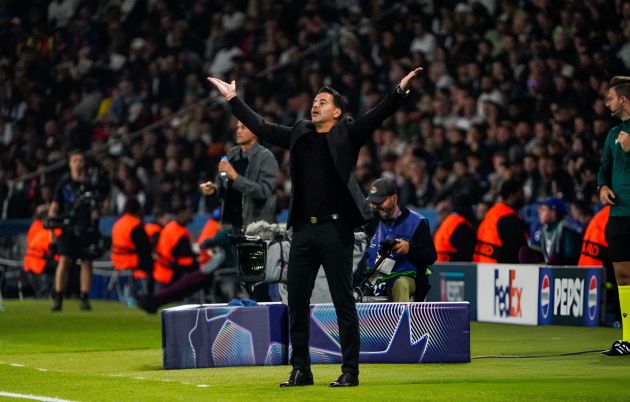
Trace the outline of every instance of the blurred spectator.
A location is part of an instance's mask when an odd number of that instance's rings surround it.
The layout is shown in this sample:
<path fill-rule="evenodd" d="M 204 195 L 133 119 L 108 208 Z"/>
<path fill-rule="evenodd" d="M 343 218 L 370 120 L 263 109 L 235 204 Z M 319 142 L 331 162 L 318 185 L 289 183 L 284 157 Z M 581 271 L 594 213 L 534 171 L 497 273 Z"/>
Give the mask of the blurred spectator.
<path fill-rule="evenodd" d="M 561 199 L 552 196 L 547 198 L 541 202 L 538 208 L 538 213 L 539 219 L 542 225 L 540 236 L 540 251 L 546 264 L 553 265 L 576 265 L 579 259 L 580 249 L 582 238 L 578 228 L 571 224 L 567 217 L 568 210 L 566 205 Z"/>

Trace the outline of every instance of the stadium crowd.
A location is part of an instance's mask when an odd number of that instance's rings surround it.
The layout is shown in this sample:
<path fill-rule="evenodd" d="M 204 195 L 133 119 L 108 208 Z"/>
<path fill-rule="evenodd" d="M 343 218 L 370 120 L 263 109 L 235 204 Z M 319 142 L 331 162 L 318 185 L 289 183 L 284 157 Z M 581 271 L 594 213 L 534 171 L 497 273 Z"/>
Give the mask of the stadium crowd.
<path fill-rule="evenodd" d="M 630 68 L 630 2 L 598 0 L 555 2 L 550 0 L 408 1 L 220 1 L 112 0 L 99 2 L 72 0 L 0 1 L 0 218 L 31 218 L 38 205 L 49 202 L 63 168 L 18 180 L 62 160 L 71 148 L 89 149 L 111 181 L 106 213 L 119 216 L 129 196 L 139 199 L 146 214 L 173 201 L 188 201 L 198 213 L 213 210 L 198 190 L 198 182 L 215 177 L 218 160 L 233 143 L 234 122 L 224 101 L 206 99 L 211 90 L 204 77 L 241 78 L 242 97 L 268 120 L 286 125 L 309 116 L 311 99 L 321 84 L 328 84 L 347 96 L 349 113 L 356 115 L 371 108 L 412 66 L 425 66 L 425 72 L 413 82 L 414 89 L 400 110 L 379 129 L 360 153 L 356 171 L 364 190 L 381 175 L 398 183 L 400 205 L 449 211 L 448 203 L 463 192 L 472 198 L 479 219 L 496 199 L 502 183 L 510 179 L 521 180 L 527 204 L 554 195 L 572 204 L 571 212 L 583 227 L 598 206 L 596 175 L 604 138 L 612 122 L 604 101 L 609 78 Z M 277 211 L 286 209 L 290 188 L 287 153 L 272 148 L 280 164 Z"/>

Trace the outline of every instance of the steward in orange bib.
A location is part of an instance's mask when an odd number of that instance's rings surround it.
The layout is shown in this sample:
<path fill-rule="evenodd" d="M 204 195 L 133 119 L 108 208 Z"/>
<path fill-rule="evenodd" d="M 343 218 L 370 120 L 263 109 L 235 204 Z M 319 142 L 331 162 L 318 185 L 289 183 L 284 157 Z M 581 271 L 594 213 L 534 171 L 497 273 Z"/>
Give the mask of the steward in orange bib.
<path fill-rule="evenodd" d="M 151 222 L 146 224 L 145 224 L 144 228 L 146 233 L 150 240 L 153 247 L 155 247 L 157 244 L 158 239 L 161 232 L 163 228 L 163 226 L 156 222 Z"/>
<path fill-rule="evenodd" d="M 133 198 L 129 198 L 125 206 L 125 212 L 123 216 L 117 220 L 112 229 L 112 247 L 111 258 L 115 270 L 133 270 L 133 277 L 136 279 L 144 279 L 148 278 L 152 271 L 153 263 L 151 253 L 152 248 L 149 238 L 145 232 L 143 223 L 141 219 L 141 206 L 137 199 Z"/>
<path fill-rule="evenodd" d="M 38 208 L 33 221 L 28 230 L 26 240 L 26 250 L 23 262 L 23 267 L 25 272 L 31 272 L 35 275 L 41 275 L 45 271 L 48 273 L 54 273 L 54 267 L 51 263 L 59 260 L 59 256 L 54 256 L 54 250 L 53 239 L 61 234 L 61 229 L 50 230 L 44 227 L 43 219 L 45 218 L 49 206 L 46 204 Z"/>
<path fill-rule="evenodd" d="M 52 262 L 59 260 L 59 256 L 54 254 L 53 249 L 53 236 L 56 237 L 61 234 L 61 229 L 55 229 L 53 235 L 53 230 L 45 229 L 42 225 L 41 220 L 34 221 L 29 230 L 29 235 L 27 239 L 27 244 L 26 251 L 23 262 L 25 272 L 31 272 L 36 275 L 40 275 L 46 271 L 54 272 L 54 265 L 48 266 Z M 34 228 L 36 225 L 42 227 Z M 37 229 L 35 232 L 30 229 Z"/>
<path fill-rule="evenodd" d="M 164 227 L 168 222 L 172 220 L 171 214 L 161 208 L 157 207 L 153 209 L 153 221 L 144 225 L 145 230 L 151 242 L 152 247 L 154 250 L 157 246 L 159 236 Z"/>
<path fill-rule="evenodd" d="M 605 205 L 598 213 L 593 216 L 584 233 L 580 257 L 578 262 L 578 266 L 586 266 L 591 267 L 593 266 L 600 267 L 609 262 L 608 251 L 608 242 L 606 238 L 606 225 L 607 227 L 610 211 L 610 205 Z"/>
<path fill-rule="evenodd" d="M 473 252 L 475 247 L 476 235 L 473 226 L 474 215 L 472 209 L 472 200 L 467 195 L 458 195 L 453 202 L 453 212 L 445 218 L 436 231 L 434 235 L 434 242 L 438 257 L 437 262 L 467 262 L 472 261 Z"/>
<path fill-rule="evenodd" d="M 477 242 L 473 256 L 473 261 L 491 263 L 519 263 L 519 249 L 527 245 L 528 229 L 526 224 L 517 212 L 524 202 L 524 198 L 522 185 L 518 180 L 510 179 L 503 183 L 500 192 L 502 202 L 499 202 L 489 209 L 480 224 L 477 231 Z"/>
<path fill-rule="evenodd" d="M 175 281 L 184 274 L 198 269 L 198 264 L 195 253 L 193 252 L 191 244 L 190 234 L 186 227 L 187 224 L 192 221 L 192 211 L 190 207 L 183 203 L 178 205 L 173 209 L 176 214 L 176 218 L 165 226 L 160 235 L 156 249 L 156 258 L 153 275 L 155 281 L 165 285 Z"/>
<path fill-rule="evenodd" d="M 196 243 L 201 246 L 205 240 L 214 238 L 221 228 L 221 224 L 213 218 L 209 218 L 199 236 Z M 210 254 L 204 250 L 199 252 L 199 265 L 203 265 L 211 259 Z"/>
<path fill-rule="evenodd" d="M 23 270 L 29 274 L 29 281 L 35 293 L 36 297 L 48 297 L 50 294 L 56 263 L 59 259 L 59 255 L 55 255 L 55 248 L 54 239 L 61 234 L 61 229 L 57 229 L 51 230 L 44 227 L 43 220 L 47 213 L 48 204 L 38 207 L 35 217 L 27 233 L 26 250 L 23 261 Z"/>

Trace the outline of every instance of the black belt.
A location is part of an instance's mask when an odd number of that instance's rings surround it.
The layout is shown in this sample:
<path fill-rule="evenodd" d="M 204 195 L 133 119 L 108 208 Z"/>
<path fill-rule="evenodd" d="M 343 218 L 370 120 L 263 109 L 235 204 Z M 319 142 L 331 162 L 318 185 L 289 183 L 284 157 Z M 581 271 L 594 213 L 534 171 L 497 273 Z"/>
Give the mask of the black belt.
<path fill-rule="evenodd" d="M 308 216 L 306 219 L 307 222 L 311 224 L 321 224 L 329 222 L 340 219 L 340 214 L 334 213 L 336 214 L 332 214 L 321 216 Z"/>

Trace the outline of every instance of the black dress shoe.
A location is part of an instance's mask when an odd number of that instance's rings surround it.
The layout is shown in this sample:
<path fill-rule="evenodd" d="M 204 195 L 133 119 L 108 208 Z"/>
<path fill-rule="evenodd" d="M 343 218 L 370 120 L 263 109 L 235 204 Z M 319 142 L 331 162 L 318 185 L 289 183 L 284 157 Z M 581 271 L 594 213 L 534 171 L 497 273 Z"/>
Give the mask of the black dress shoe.
<path fill-rule="evenodd" d="M 358 375 L 354 375 L 349 373 L 342 373 L 342 375 L 335 381 L 330 383 L 329 386 L 332 387 L 351 387 L 358 386 L 359 382 Z"/>
<path fill-rule="evenodd" d="M 308 369 L 293 369 L 289 377 L 288 381 L 281 383 L 279 387 L 285 387 L 314 385 L 312 372 Z"/>

